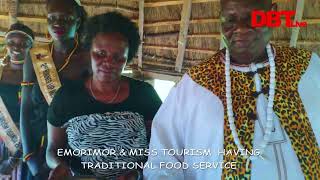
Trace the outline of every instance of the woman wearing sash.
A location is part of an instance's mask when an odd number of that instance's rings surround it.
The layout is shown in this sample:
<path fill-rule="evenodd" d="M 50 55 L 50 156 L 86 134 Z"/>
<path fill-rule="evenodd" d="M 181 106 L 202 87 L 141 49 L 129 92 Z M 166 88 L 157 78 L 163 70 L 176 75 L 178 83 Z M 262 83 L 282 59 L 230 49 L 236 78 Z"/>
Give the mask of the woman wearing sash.
<path fill-rule="evenodd" d="M 5 175 L 11 175 L 11 179 L 14 180 L 22 178 L 21 172 L 22 164 L 21 162 L 22 150 L 19 131 L 18 129 L 19 125 L 20 109 L 20 98 L 21 94 L 20 89 L 20 83 L 22 86 L 26 84 L 22 81 L 22 71 L 25 59 L 29 58 L 29 51 L 33 44 L 34 36 L 32 30 L 26 26 L 20 23 L 16 23 L 11 25 L 5 36 L 6 48 L 7 52 L 4 57 L 0 61 L 0 108 L 0 129 L 1 133 L 0 140 L 0 174 Z M 28 169 L 26 167 L 22 169 Z"/>
<path fill-rule="evenodd" d="M 46 132 L 47 134 L 46 119 L 47 109 L 56 90 L 63 84 L 70 80 L 80 79 L 84 77 L 89 66 L 89 62 L 88 53 L 80 48 L 78 44 L 79 30 L 86 16 L 86 14 L 79 0 L 47 0 L 47 13 L 48 31 L 52 38 L 53 42 L 51 44 L 31 49 L 31 61 L 27 61 L 24 67 L 24 81 L 29 82 L 35 82 L 35 86 L 30 86 L 23 88 L 22 92 L 21 117 L 21 128 L 23 152 L 24 161 L 27 163 L 30 170 L 35 179 L 43 180 L 47 178 L 49 170 L 46 165 L 45 158 Z"/>
<path fill-rule="evenodd" d="M 122 165 L 118 166 L 114 164 L 113 168 L 107 169 L 102 168 L 100 163 L 108 163 L 108 165 L 119 162 L 123 162 L 125 166 L 129 163 L 136 163 L 141 165 L 146 161 L 146 157 L 144 153 L 139 153 L 135 155 L 128 155 L 129 151 L 146 150 L 148 146 L 151 121 L 161 104 L 161 101 L 153 87 L 145 82 L 126 77 L 120 74 L 128 62 L 132 61 L 136 53 L 140 43 L 138 28 L 128 18 L 116 13 L 112 12 L 95 16 L 89 19 L 86 23 L 84 30 L 84 43 L 88 44 L 90 51 L 92 70 L 93 74 L 87 79 L 66 84 L 58 90 L 48 110 L 48 137 L 47 160 L 48 165 L 53 169 L 50 174 L 50 180 L 58 180 L 69 175 L 73 172 L 77 176 L 81 175 L 88 176 L 94 176 L 103 179 L 123 179 L 121 178 L 138 179 L 140 171 L 138 167 L 133 170 L 129 168 L 122 169 Z M 73 151 L 82 150 L 87 151 L 87 155 L 72 156 L 72 160 L 68 162 L 64 158 L 57 154 L 59 148 Z M 90 149 L 97 151 L 111 150 L 115 153 L 107 155 L 90 155 Z M 95 168 L 90 168 L 82 163 L 92 163 Z M 121 151 L 126 153 L 121 155 Z"/>

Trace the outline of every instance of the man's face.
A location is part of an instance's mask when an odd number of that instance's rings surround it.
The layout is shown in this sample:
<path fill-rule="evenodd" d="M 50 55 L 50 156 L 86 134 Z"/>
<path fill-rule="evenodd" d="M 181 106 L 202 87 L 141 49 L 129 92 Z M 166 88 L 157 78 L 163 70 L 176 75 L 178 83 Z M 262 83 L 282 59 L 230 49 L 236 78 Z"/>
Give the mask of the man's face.
<path fill-rule="evenodd" d="M 261 54 L 262 54 L 265 48 L 271 37 L 272 33 L 271 29 L 266 27 L 258 28 L 253 28 L 251 25 L 251 14 L 253 10 L 258 10 L 267 11 L 271 10 L 271 6 L 266 3 L 260 2 L 256 0 L 221 0 L 221 6 L 222 10 L 221 15 L 221 23 L 223 35 L 223 39 L 225 43 L 230 51 L 233 57 L 237 56 L 251 58 L 255 58 Z"/>

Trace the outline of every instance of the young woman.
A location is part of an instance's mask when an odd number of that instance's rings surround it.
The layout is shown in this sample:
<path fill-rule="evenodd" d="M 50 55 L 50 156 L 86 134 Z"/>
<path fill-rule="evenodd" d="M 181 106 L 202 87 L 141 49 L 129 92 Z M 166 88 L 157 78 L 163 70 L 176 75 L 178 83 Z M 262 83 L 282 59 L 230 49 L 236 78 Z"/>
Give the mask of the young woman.
<path fill-rule="evenodd" d="M 34 36 L 32 30 L 26 26 L 20 23 L 16 23 L 11 25 L 5 36 L 6 48 L 7 52 L 5 56 L 1 61 L 0 68 L 0 96 L 2 101 L 0 102 L 1 110 L 1 125 L 0 129 L 8 135 L 7 137 L 0 137 L 0 174 L 5 174 L 9 175 L 15 170 L 21 172 L 21 160 L 22 152 L 21 143 L 18 138 L 16 142 L 11 141 L 16 145 L 16 152 L 11 152 L 15 149 L 11 149 L 8 141 L 12 136 L 12 140 L 20 136 L 18 132 L 19 125 L 20 107 L 20 95 L 21 97 L 20 88 L 21 90 L 20 82 L 23 86 L 22 78 L 23 74 L 22 73 L 23 65 L 25 61 L 29 56 L 30 49 L 33 45 Z M 6 116 L 3 114 L 7 110 L 8 113 L 6 117 L 10 116 L 13 122 L 11 125 L 10 118 L 3 118 Z M 14 135 L 9 132 L 17 132 Z M 23 177 L 17 177 L 16 179 L 12 179 L 15 180 Z"/>
<path fill-rule="evenodd" d="M 37 83 L 33 86 L 28 86 L 24 88 L 22 93 L 21 120 L 21 128 L 22 140 L 24 159 L 27 163 L 32 174 L 39 179 L 46 179 L 48 174 L 45 161 L 45 149 L 47 128 L 46 125 L 46 117 L 48 105 L 51 102 L 46 98 L 55 94 L 52 90 L 49 95 L 46 88 L 52 88 L 51 84 L 46 84 L 50 79 L 55 81 L 50 83 L 63 84 L 70 80 L 80 79 L 84 77 L 89 66 L 89 54 L 78 46 L 78 41 L 79 33 L 86 14 L 82 6 L 75 0 L 47 0 L 47 12 L 48 30 L 53 40 L 49 47 L 44 47 L 34 48 L 31 52 L 31 60 L 27 61 L 24 71 L 24 81 L 32 83 Z M 45 64 L 41 63 L 47 58 L 51 60 Z M 36 52 L 41 51 L 41 54 Z M 59 89 L 59 86 L 54 87 Z M 42 51 L 47 49 L 49 51 Z M 36 61 L 39 59 L 43 61 Z"/>
<path fill-rule="evenodd" d="M 132 171 L 128 173 L 128 169 L 124 169 L 115 166 L 113 169 L 91 168 L 83 167 L 83 162 L 89 162 L 95 164 L 103 162 L 113 163 L 114 162 L 136 162 L 138 163 L 146 161 L 146 156 L 132 156 L 128 155 L 120 156 L 115 155 L 105 156 L 81 156 L 77 158 L 73 157 L 69 162 L 64 158 L 56 155 L 59 148 L 75 150 L 80 149 L 86 150 L 93 149 L 106 149 L 115 150 L 117 155 L 122 150 L 126 152 L 137 149 L 146 149 L 149 141 L 150 129 L 151 122 L 161 103 L 160 99 L 152 86 L 144 82 L 121 76 L 121 73 L 127 63 L 132 60 L 139 46 L 139 37 L 138 30 L 134 23 L 127 18 L 117 13 L 105 13 L 107 14 L 98 15 L 89 19 L 85 26 L 84 41 L 89 46 L 90 50 L 92 69 L 93 74 L 85 80 L 67 84 L 58 90 L 50 106 L 48 113 L 48 138 L 47 161 L 48 165 L 54 169 L 51 173 L 49 180 L 58 180 L 71 174 L 70 167 L 75 175 L 90 175 L 105 179 L 112 179 L 123 176 L 137 176 L 139 171 Z"/>

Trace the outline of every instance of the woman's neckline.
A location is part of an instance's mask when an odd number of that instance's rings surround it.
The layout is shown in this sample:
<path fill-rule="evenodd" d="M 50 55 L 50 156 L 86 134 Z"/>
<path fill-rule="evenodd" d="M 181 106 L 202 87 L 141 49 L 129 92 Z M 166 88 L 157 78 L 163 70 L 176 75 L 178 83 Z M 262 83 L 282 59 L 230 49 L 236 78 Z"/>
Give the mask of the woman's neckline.
<path fill-rule="evenodd" d="M 88 80 L 84 80 L 82 84 L 82 85 L 87 96 L 89 96 L 89 98 L 100 104 L 111 106 L 115 106 L 126 103 L 131 98 L 132 94 L 132 83 L 131 78 L 125 76 L 121 76 L 121 80 L 126 80 L 128 83 L 129 89 L 129 93 L 127 98 L 122 101 L 113 103 L 106 103 L 98 100 L 93 97 L 85 86 L 85 82 Z"/>

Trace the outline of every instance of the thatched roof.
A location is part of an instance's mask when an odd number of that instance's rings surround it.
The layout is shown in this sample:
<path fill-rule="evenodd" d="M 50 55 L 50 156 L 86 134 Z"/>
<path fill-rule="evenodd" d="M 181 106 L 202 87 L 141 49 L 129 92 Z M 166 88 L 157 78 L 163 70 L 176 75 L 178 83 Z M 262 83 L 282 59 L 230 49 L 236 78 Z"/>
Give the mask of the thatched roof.
<path fill-rule="evenodd" d="M 81 0 L 89 15 L 95 15 L 101 13 L 115 10 L 129 17 L 136 22 L 140 29 L 143 38 L 142 51 L 138 54 L 136 64 L 131 67 L 138 69 L 142 72 L 152 72 L 151 75 L 158 74 L 163 74 L 177 76 L 181 75 L 188 68 L 213 55 L 220 47 L 219 0 L 132 0 Z M 297 31 L 287 27 L 275 28 L 272 40 L 276 43 L 284 44 L 289 46 L 291 41 L 291 45 L 312 50 L 320 53 L 320 0 L 309 0 L 304 3 L 304 0 L 277 0 L 279 10 L 297 10 L 297 18 L 308 22 L 308 26 Z M 19 7 L 15 6 L 18 0 L 0 0 L 0 30 L 5 31 L 9 25 L 9 18 L 15 16 L 14 10 L 17 10 L 17 19 L 29 26 L 36 32 L 37 37 L 43 37 L 37 40 L 45 41 L 45 35 L 47 31 L 45 0 L 19 0 Z M 163 76 L 167 78 L 172 76 Z"/>

